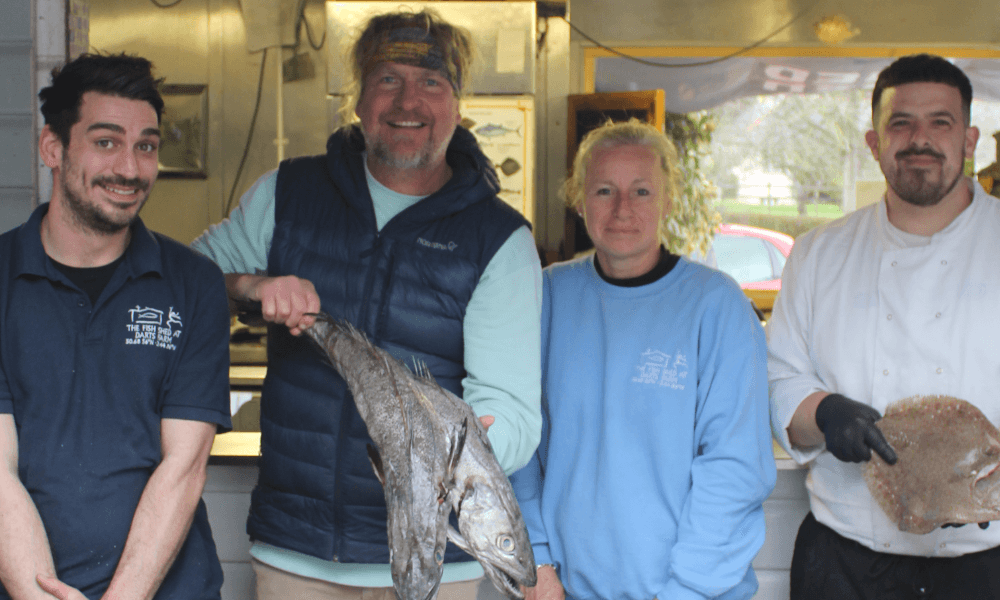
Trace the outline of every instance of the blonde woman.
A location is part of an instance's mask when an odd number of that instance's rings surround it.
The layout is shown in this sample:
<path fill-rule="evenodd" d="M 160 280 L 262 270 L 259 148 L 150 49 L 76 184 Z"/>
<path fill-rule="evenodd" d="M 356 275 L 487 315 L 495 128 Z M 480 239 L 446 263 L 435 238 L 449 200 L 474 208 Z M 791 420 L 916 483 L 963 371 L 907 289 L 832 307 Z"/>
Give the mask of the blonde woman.
<path fill-rule="evenodd" d="M 661 244 L 663 224 L 678 189 L 677 153 L 670 141 L 654 127 L 635 120 L 601 127 L 584 138 L 565 189 L 567 203 L 582 215 L 595 246 L 594 255 L 554 265 L 543 271 L 542 360 L 542 442 L 531 463 L 512 477 L 529 530 L 538 567 L 538 586 L 526 590 L 528 599 L 614 599 L 751 598 L 758 585 L 750 563 L 765 539 L 762 503 L 774 485 L 776 475 L 768 422 L 765 341 L 761 327 L 741 289 L 728 276 L 667 252 Z"/>

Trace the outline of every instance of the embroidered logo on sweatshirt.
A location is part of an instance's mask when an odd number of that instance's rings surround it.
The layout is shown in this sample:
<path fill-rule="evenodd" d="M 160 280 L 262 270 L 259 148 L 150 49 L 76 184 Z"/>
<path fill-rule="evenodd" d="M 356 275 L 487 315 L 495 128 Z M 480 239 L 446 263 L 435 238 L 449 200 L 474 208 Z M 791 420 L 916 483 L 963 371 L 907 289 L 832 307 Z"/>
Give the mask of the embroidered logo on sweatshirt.
<path fill-rule="evenodd" d="M 150 307 L 141 307 L 136 304 L 136 308 L 127 310 L 129 317 L 126 327 L 125 345 L 144 345 L 153 346 L 171 351 L 176 350 L 175 340 L 181 336 L 182 319 L 179 313 L 175 312 L 171 306 L 167 312 Z"/>
<path fill-rule="evenodd" d="M 446 244 L 436 242 L 432 242 L 425 239 L 421 237 L 417 239 L 417 243 L 426 247 L 434 249 L 441 250 L 453 251 L 457 247 L 457 243 L 451 241 Z"/>
<path fill-rule="evenodd" d="M 688 375 L 688 365 L 685 355 L 678 350 L 673 356 L 657 350 L 647 349 L 641 356 L 636 367 L 637 375 L 631 379 L 634 383 L 660 386 L 683 391 Z"/>

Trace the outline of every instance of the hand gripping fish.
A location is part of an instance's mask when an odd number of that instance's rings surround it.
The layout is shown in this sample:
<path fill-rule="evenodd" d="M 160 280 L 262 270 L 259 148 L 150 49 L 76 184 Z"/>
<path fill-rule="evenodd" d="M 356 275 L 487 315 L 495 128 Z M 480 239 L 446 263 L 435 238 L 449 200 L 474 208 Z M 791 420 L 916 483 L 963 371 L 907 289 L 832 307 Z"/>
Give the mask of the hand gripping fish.
<path fill-rule="evenodd" d="M 944 396 L 919 396 L 898 401 L 888 407 L 883 418 L 876 423 L 898 455 L 898 462 L 891 467 L 875 454 L 864 468 L 864 477 L 870 491 L 885 513 L 901 531 L 917 534 L 929 533 L 944 524 L 982 522 L 1000 519 L 1000 431 L 973 405 L 963 400 Z"/>
<path fill-rule="evenodd" d="M 507 477 L 497 463 L 484 429 L 469 405 L 438 385 L 421 366 L 416 376 L 350 325 L 318 313 L 315 324 L 305 333 L 318 344 L 346 382 L 377 449 L 369 447 L 370 460 L 383 487 L 388 511 L 388 534 L 394 587 L 400 600 L 432 600 L 436 597 L 442 573 L 444 552 L 447 538 L 477 559 L 498 590 L 512 598 L 523 599 L 519 585 L 535 585 L 535 565 L 527 532 Z M 448 525 L 450 511 L 456 511 L 459 532 Z"/>

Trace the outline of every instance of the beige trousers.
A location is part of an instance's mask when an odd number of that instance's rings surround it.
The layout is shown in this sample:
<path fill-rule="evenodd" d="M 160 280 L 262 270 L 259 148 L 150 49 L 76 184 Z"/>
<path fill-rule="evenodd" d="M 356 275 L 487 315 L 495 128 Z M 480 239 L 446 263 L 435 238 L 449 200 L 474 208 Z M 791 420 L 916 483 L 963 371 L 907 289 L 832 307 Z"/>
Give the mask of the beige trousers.
<path fill-rule="evenodd" d="M 366 588 L 340 585 L 335 583 L 304 577 L 278 569 L 252 558 L 251 563 L 256 576 L 257 600 L 396 600 L 394 588 Z M 441 584 L 437 598 L 441 600 L 476 600 L 481 579 Z"/>

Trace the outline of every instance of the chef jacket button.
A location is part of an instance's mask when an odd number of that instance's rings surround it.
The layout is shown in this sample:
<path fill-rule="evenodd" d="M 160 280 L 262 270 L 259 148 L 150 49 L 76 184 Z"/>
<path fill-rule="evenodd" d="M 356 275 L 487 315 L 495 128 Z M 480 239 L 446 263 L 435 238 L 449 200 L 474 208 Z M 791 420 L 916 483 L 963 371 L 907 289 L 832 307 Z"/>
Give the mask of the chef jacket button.
<path fill-rule="evenodd" d="M 887 316 L 887 320 L 892 320 L 892 314 L 888 314 Z"/>
<path fill-rule="evenodd" d="M 890 548 L 891 546 L 891 544 L 887 542 L 888 543 L 884 543 L 884 547 L 886 548 Z"/>
<path fill-rule="evenodd" d="M 947 265 L 947 260 L 942 260 L 941 263 L 941 265 Z"/>
<path fill-rule="evenodd" d="M 946 543 L 941 543 L 939 547 L 942 549 L 945 549 L 946 547 Z"/>
<path fill-rule="evenodd" d="M 938 311 L 935 315 L 935 318 L 939 318 L 941 317 L 941 313 L 939 312 Z"/>
<path fill-rule="evenodd" d="M 891 266 L 895 267 L 896 265 L 897 267 L 897 261 L 892 261 Z"/>
<path fill-rule="evenodd" d="M 942 368 L 937 368 L 936 372 L 939 374 L 941 374 L 943 372 Z"/>
<path fill-rule="evenodd" d="M 889 371 L 888 370 L 884 370 L 883 373 L 883 375 L 887 376 L 889 373 Z"/>

